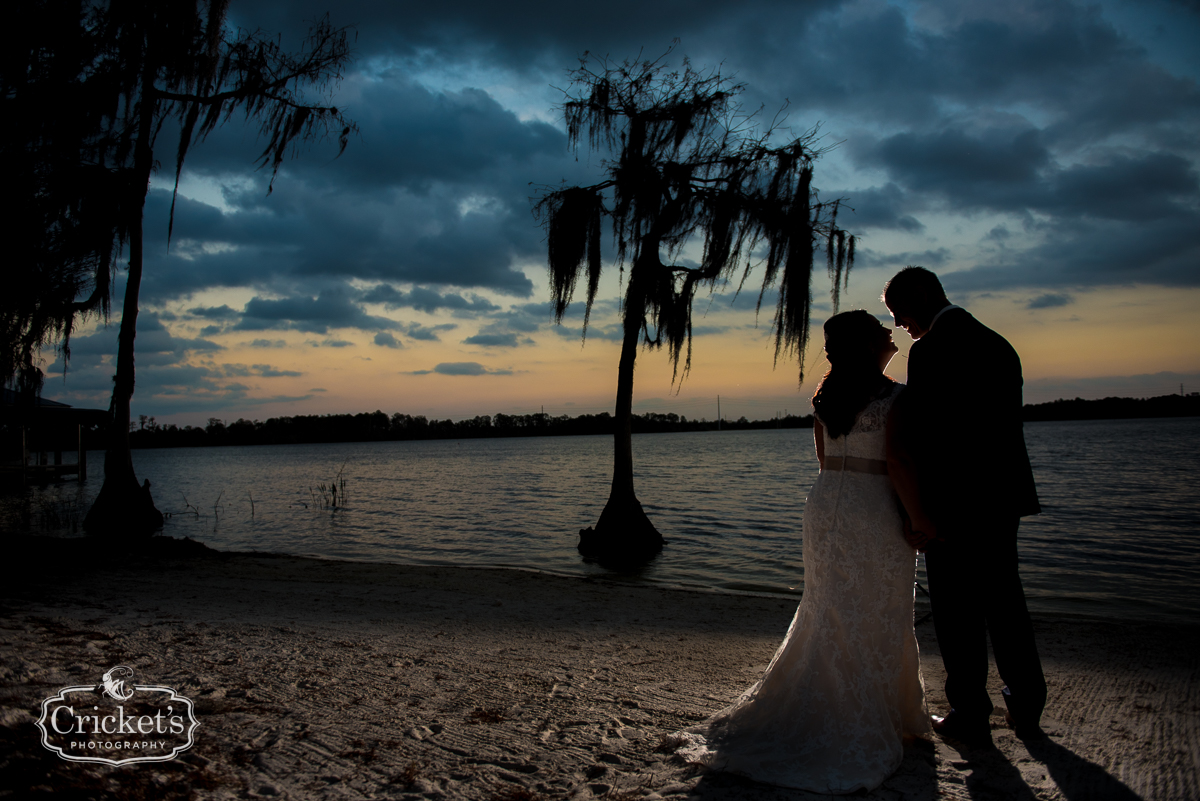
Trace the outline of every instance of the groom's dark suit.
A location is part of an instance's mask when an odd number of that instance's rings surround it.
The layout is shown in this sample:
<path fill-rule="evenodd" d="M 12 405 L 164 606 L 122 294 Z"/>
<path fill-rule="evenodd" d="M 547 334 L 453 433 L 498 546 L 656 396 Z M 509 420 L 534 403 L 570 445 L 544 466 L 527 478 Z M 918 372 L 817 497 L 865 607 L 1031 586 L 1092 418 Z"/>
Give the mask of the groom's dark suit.
<path fill-rule="evenodd" d="M 1020 516 L 1039 513 L 1040 509 L 1022 431 L 1022 377 L 1019 356 L 1006 340 L 958 307 L 945 310 L 929 330 L 909 351 L 905 405 L 914 435 L 909 445 L 915 463 L 922 500 L 942 539 L 926 548 L 926 562 L 935 627 L 947 672 L 946 695 L 961 722 L 984 726 L 992 708 L 987 686 L 987 638 L 989 634 L 1000 675 L 1011 691 L 1008 708 L 1019 722 L 1037 722 L 1046 699 L 1046 687 L 1018 572 L 1016 539 Z"/>

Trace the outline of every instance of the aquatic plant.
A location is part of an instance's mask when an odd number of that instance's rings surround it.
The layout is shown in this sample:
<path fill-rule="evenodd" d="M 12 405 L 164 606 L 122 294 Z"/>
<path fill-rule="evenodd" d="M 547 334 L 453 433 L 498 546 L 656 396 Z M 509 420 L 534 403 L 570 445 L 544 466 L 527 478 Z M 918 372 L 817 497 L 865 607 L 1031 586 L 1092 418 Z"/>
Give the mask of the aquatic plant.
<path fill-rule="evenodd" d="M 321 509 L 337 509 L 345 506 L 346 490 L 345 468 L 347 463 L 345 461 L 333 480 L 328 485 L 324 483 L 319 484 L 314 488 L 310 486 L 310 495 L 314 508 Z"/>

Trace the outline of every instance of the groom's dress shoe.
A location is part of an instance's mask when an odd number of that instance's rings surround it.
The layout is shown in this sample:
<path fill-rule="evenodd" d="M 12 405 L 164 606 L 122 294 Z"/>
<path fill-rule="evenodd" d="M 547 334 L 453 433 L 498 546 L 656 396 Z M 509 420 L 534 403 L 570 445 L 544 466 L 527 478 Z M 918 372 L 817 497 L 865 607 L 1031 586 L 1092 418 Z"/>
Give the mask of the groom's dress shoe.
<path fill-rule="evenodd" d="M 1011 712 L 1005 711 L 1005 722 L 1014 732 L 1017 737 L 1024 741 L 1036 741 L 1045 738 L 1045 733 L 1041 728 L 1039 722 L 1035 721 L 1021 721 L 1015 720 Z"/>
<path fill-rule="evenodd" d="M 1006 685 L 1002 690 L 1006 707 L 1005 714 L 1005 720 L 1007 724 L 1014 732 L 1018 738 L 1024 741 L 1034 741 L 1042 739 L 1046 736 L 1040 725 L 1040 720 L 1042 705 L 1038 704 L 1035 711 L 1026 704 L 1019 703 L 1020 696 L 1016 696 Z"/>
<path fill-rule="evenodd" d="M 949 715 L 943 717 L 935 715 L 931 716 L 932 727 L 935 733 L 944 738 L 955 740 L 970 747 L 979 748 L 993 747 L 989 723 L 986 719 L 979 721 L 967 721 L 959 715 L 952 711 Z"/>

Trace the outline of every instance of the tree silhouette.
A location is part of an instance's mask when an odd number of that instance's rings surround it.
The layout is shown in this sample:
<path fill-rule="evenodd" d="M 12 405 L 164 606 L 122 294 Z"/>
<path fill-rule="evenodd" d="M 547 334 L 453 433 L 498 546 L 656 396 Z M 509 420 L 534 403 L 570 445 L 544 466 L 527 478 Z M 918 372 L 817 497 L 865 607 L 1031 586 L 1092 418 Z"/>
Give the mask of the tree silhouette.
<path fill-rule="evenodd" d="M 614 424 L 614 469 L 609 498 L 595 527 L 580 531 L 579 550 L 586 555 L 636 559 L 659 552 L 664 541 L 645 513 L 634 491 L 631 428 L 634 370 L 639 344 L 654 350 L 666 345 L 673 367 L 673 380 L 683 381 L 691 367 L 693 299 L 698 288 L 725 284 L 740 273 L 739 291 L 757 265 L 764 267 L 758 304 L 776 284 L 780 292 L 773 319 L 776 363 L 781 355 L 798 355 L 803 380 L 803 354 L 808 341 L 812 271 L 816 249 L 824 250 L 832 281 L 835 307 L 842 278 L 853 264 L 855 239 L 835 224 L 840 201 L 820 202 L 812 186 L 813 164 L 819 154 L 816 128 L 781 145 L 772 145 L 779 132 L 774 125 L 759 129 L 734 101 L 744 88 L 716 72 L 698 72 L 685 58 L 679 71 L 667 67 L 668 52 L 658 59 L 614 64 L 584 56 L 571 76 L 563 107 L 570 146 L 577 152 L 581 142 L 610 156 L 601 162 L 604 180 L 588 186 L 566 186 L 543 193 L 534 210 L 546 229 L 554 321 L 561 323 L 580 278 L 586 273 L 584 337 L 603 267 L 600 242 L 604 230 L 610 227 L 625 288 L 621 312 L 623 334 L 618 371 Z M 698 267 L 678 263 L 686 248 L 702 245 Z"/>
<path fill-rule="evenodd" d="M 109 139 L 103 108 L 92 101 L 102 93 L 103 74 L 98 70 L 105 47 L 93 22 L 95 10 L 80 0 L 29 0 L 10 8 L 9 23 L 0 32 L 0 97 L 6 122 L 0 129 L 0 159 L 6 166 L 6 186 L 11 196 L 20 199 L 0 215 L 0 237 L 6 244 L 6 261 L 18 268 L 8 271 L 6 292 L 0 295 L 0 380 L 28 398 L 40 392 L 44 377 L 39 365 L 41 347 L 56 343 L 65 362 L 70 356 L 70 336 L 77 319 L 95 312 L 107 318 L 110 298 L 109 281 L 115 253 L 126 232 L 121 208 L 120 175 L 100 162 Z"/>
<path fill-rule="evenodd" d="M 298 144 L 339 130 L 340 153 L 354 127 L 337 108 L 307 103 L 305 90 L 327 91 L 336 84 L 350 55 L 345 29 L 334 29 L 326 18 L 316 23 L 299 53 L 288 53 L 261 31 L 233 33 L 224 26 L 229 0 L 113 0 L 97 6 L 91 21 L 105 47 L 95 66 L 101 89 L 92 100 L 104 109 L 111 135 L 102 154 L 110 168 L 121 176 L 120 204 L 129 252 L 128 273 L 122 309 L 103 486 L 83 525 L 91 533 L 142 535 L 161 526 L 162 516 L 154 506 L 147 486 L 138 486 L 129 448 L 130 403 L 135 387 L 134 347 L 143 264 L 143 215 L 159 137 L 165 122 L 174 119 L 178 125 L 177 139 L 173 134 L 176 190 L 188 149 L 237 114 L 256 124 L 267 143 L 259 163 L 272 169 L 272 181 L 286 155 Z M 167 234 L 168 242 L 174 222 L 174 197 Z"/>

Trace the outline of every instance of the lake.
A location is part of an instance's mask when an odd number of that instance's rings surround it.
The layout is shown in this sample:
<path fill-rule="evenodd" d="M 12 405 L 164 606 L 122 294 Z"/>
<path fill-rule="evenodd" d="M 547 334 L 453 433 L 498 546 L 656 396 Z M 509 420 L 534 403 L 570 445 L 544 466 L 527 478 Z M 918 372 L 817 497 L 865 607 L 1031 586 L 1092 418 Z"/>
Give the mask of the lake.
<path fill-rule="evenodd" d="M 277 552 L 322 558 L 415 564 L 499 566 L 713 590 L 800 595 L 804 584 L 800 532 L 805 496 L 818 470 L 809 430 L 783 430 L 636 435 L 634 439 L 636 486 L 644 508 L 669 542 L 661 555 L 642 571 L 618 574 L 583 560 L 576 550 L 578 529 L 595 523 L 606 499 L 611 472 L 611 437 L 557 437 L 140 450 L 133 453 L 138 477 L 150 479 L 158 508 L 169 514 L 164 534 L 191 537 L 220 550 Z M 1200 616 L 1200 418 L 1027 423 L 1025 432 L 1045 512 L 1023 521 L 1020 539 L 1023 581 L 1034 613 L 1062 612 L 1129 619 L 1195 621 Z M 66 536 L 99 491 L 103 453 L 90 453 L 91 477 L 82 484 L 71 481 L 0 499 L 0 518 L 9 531 L 27 526 Z M 337 509 L 324 507 L 330 485 L 345 482 Z"/>

